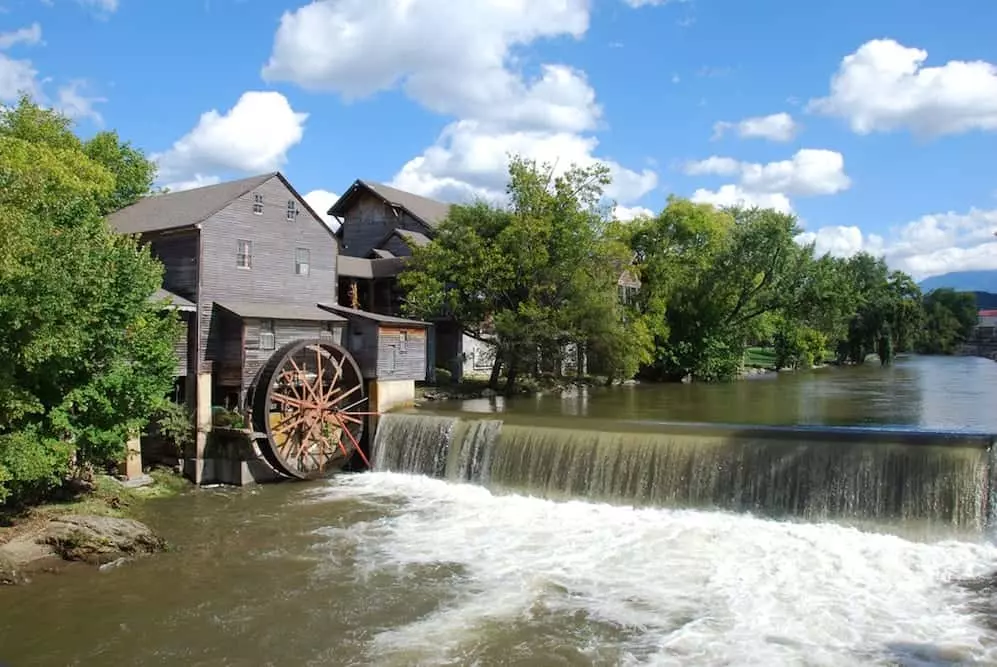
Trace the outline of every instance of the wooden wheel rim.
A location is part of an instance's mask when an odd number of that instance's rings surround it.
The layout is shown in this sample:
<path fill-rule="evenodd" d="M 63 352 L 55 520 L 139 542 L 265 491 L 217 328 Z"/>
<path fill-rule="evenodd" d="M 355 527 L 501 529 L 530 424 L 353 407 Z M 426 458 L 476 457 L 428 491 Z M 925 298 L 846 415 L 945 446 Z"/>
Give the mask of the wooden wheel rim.
<path fill-rule="evenodd" d="M 341 468 L 354 453 L 363 434 L 367 400 L 359 367 L 349 352 L 340 346 L 326 341 L 309 340 L 293 343 L 277 354 L 258 380 L 266 384 L 255 388 L 256 392 L 266 386 L 257 408 L 267 440 L 264 446 L 266 457 L 280 472 L 299 479 L 310 479 L 326 475 Z"/>

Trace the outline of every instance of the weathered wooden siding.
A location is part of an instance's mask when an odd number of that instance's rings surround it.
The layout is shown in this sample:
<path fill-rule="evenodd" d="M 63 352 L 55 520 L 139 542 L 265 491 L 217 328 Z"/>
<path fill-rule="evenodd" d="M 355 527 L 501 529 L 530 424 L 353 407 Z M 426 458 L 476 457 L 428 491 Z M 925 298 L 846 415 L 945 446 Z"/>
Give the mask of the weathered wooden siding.
<path fill-rule="evenodd" d="M 362 192 L 356 203 L 343 219 L 342 236 L 344 254 L 356 257 L 364 257 L 393 229 L 398 228 L 416 231 L 429 235 L 433 231 L 403 211 L 396 212 L 379 198 L 368 192 Z"/>
<path fill-rule="evenodd" d="M 426 360 L 427 333 L 424 328 L 408 328 L 380 325 L 378 335 L 377 379 L 408 379 L 420 381 L 425 379 L 427 371 Z"/>
<path fill-rule="evenodd" d="M 164 265 L 163 288 L 193 302 L 197 302 L 198 268 L 198 232 L 148 234 L 141 241 L 149 244 L 152 254 Z"/>
<path fill-rule="evenodd" d="M 281 347 L 296 340 L 309 339 L 319 339 L 341 344 L 342 327 L 328 325 L 322 322 L 279 320 L 274 320 L 274 332 L 275 344 L 273 349 L 264 349 L 260 344 L 261 319 L 246 319 L 245 324 L 245 343 L 243 363 L 242 389 L 248 388 L 259 370 Z"/>
<path fill-rule="evenodd" d="M 293 221 L 286 220 L 287 202 L 295 197 L 279 178 L 275 176 L 255 190 L 248 192 L 206 221 L 202 229 L 202 259 L 199 302 L 202 329 L 200 337 L 205 362 L 218 353 L 218 345 L 208 343 L 214 301 L 218 301 L 312 305 L 322 302 L 335 302 L 337 293 L 336 274 L 338 243 L 322 222 L 311 217 L 299 202 L 297 218 Z M 252 241 L 252 266 L 248 269 L 237 268 L 236 263 L 239 239 Z M 298 247 L 310 250 L 310 269 L 308 275 L 296 275 L 295 270 L 295 254 Z M 263 195 L 263 214 L 253 214 L 254 194 Z"/>
<path fill-rule="evenodd" d="M 188 356 L 190 328 L 191 322 L 194 317 L 194 313 L 182 312 L 179 315 L 181 332 L 174 344 L 174 350 L 177 360 L 177 364 L 174 373 L 174 377 L 182 377 L 188 375 Z"/>
<path fill-rule="evenodd" d="M 381 247 L 391 252 L 398 257 L 406 257 L 411 256 L 412 252 L 410 247 L 405 241 L 397 235 L 392 235 Z"/>
<path fill-rule="evenodd" d="M 376 323 L 364 319 L 354 318 L 349 321 L 345 335 L 344 345 L 354 358 L 361 369 L 361 373 L 364 378 L 370 378 L 375 376 L 377 370 L 378 348 L 378 336 Z"/>
<path fill-rule="evenodd" d="M 241 381 L 243 358 L 242 352 L 243 340 L 243 328 L 241 319 L 233 314 L 219 308 L 212 311 L 208 322 L 204 329 L 208 344 L 206 355 L 213 365 L 212 370 L 214 382 L 221 386 L 239 386 Z"/>

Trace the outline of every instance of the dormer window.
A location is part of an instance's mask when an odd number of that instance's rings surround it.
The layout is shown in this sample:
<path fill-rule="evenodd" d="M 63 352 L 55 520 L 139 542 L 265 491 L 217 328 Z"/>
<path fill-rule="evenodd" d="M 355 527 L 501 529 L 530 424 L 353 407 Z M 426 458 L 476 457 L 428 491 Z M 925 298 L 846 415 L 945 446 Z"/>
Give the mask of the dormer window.
<path fill-rule="evenodd" d="M 298 214 L 297 202 L 293 199 L 287 201 L 286 219 L 293 222 L 296 218 Z"/>
<path fill-rule="evenodd" d="M 253 194 L 253 213 L 257 215 L 262 215 L 263 211 L 263 195 L 258 193 Z"/>

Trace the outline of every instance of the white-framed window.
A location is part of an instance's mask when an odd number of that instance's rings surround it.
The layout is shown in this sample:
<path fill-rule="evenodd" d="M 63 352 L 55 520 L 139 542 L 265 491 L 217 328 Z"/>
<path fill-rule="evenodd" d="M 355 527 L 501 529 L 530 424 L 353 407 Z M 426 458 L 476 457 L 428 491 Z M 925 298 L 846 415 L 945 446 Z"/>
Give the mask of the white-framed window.
<path fill-rule="evenodd" d="M 295 274 L 307 276 L 310 271 L 310 249 L 297 248 L 295 254 Z"/>
<path fill-rule="evenodd" d="M 263 350 L 272 350 L 276 349 L 275 330 L 274 321 L 271 319 L 260 320 L 259 348 Z"/>
<path fill-rule="evenodd" d="M 252 241 L 240 239 L 237 242 L 237 267 L 243 269 L 250 269 L 252 265 Z"/>
<path fill-rule="evenodd" d="M 297 202 L 293 199 L 289 199 L 287 203 L 286 215 L 286 219 L 293 222 L 296 218 L 298 214 Z"/>
<path fill-rule="evenodd" d="M 399 335 L 399 342 L 398 349 L 400 353 L 405 354 L 407 351 L 408 336 L 408 332 L 403 330 Z"/>
<path fill-rule="evenodd" d="M 258 193 L 254 193 L 253 198 L 253 213 L 257 215 L 262 215 L 263 211 L 263 195 Z"/>

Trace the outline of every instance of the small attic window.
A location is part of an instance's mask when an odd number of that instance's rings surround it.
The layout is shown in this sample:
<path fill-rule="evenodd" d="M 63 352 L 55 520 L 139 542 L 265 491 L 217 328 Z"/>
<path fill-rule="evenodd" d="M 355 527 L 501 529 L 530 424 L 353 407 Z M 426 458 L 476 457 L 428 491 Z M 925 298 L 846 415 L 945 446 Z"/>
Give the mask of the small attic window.
<path fill-rule="evenodd" d="M 296 218 L 298 214 L 298 210 L 296 202 L 293 198 L 287 201 L 286 219 L 293 222 Z"/>
<path fill-rule="evenodd" d="M 258 193 L 254 193 L 253 198 L 253 213 L 257 215 L 262 215 L 263 211 L 263 195 Z"/>

